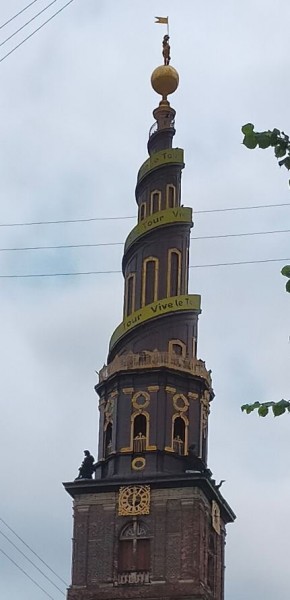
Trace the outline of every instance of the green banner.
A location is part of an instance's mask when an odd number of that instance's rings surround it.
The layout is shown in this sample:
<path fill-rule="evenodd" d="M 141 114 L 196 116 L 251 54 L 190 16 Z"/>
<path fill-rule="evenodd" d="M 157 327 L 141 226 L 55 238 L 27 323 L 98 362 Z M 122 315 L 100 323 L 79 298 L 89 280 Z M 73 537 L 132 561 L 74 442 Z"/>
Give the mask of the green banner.
<path fill-rule="evenodd" d="M 126 252 L 133 242 L 141 236 L 145 234 L 149 231 L 158 227 L 163 226 L 170 224 L 181 223 L 188 223 L 192 224 L 192 209 L 188 207 L 177 207 L 159 211 L 148 217 L 135 226 L 126 239 L 124 251 Z"/>
<path fill-rule="evenodd" d="M 137 326 L 149 320 L 169 313 L 173 313 L 183 311 L 200 311 L 201 299 L 200 295 L 190 294 L 188 295 L 183 295 L 171 297 L 156 301 L 134 312 L 121 323 L 115 330 L 111 338 L 109 346 L 109 351 L 111 351 L 114 346 L 122 336 Z"/>
<path fill-rule="evenodd" d="M 183 149 L 177 148 L 159 151 L 155 153 L 146 160 L 142 165 L 139 170 L 137 178 L 137 183 L 150 171 L 160 166 L 167 164 L 177 164 L 182 165 L 182 169 L 184 166 L 184 153 Z"/>

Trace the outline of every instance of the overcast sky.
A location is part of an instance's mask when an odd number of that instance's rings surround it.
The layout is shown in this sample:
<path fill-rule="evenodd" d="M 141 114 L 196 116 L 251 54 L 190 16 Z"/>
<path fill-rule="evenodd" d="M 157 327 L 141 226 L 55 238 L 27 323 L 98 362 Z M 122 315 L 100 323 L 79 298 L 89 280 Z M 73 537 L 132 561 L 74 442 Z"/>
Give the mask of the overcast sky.
<path fill-rule="evenodd" d="M 161 61 L 162 26 L 154 24 L 154 15 L 170 15 L 172 63 L 180 72 L 180 87 L 171 101 L 177 111 L 175 144 L 185 149 L 186 168 L 183 177 L 183 204 L 200 210 L 290 202 L 287 173 L 279 169 L 271 151 L 247 151 L 241 144 L 241 125 L 251 120 L 259 130 L 276 127 L 289 131 L 289 36 L 290 6 L 288 0 L 195 1 L 75 0 L 67 9 L 0 64 L 0 224 L 7 223 L 113 216 L 136 216 L 134 190 L 138 168 L 146 158 L 147 133 L 153 121 L 152 112 L 159 101 L 150 86 L 150 73 Z M 97 398 L 94 392 L 96 373 L 106 360 L 109 337 L 122 318 L 123 283 L 121 273 L 61 278 L 0 279 L 1 357 L 0 397 L 1 517 L 69 583 L 70 577 L 72 521 L 71 501 L 61 483 L 75 477 L 85 447 L 96 454 L 98 430 Z M 228 529 L 226 556 L 226 600 L 289 600 L 289 569 L 289 417 L 261 419 L 240 413 L 243 402 L 289 399 L 289 301 L 280 272 L 283 263 L 191 269 L 190 292 L 202 294 L 198 354 L 212 370 L 216 396 L 211 411 L 209 465 L 217 480 L 226 479 L 222 492 L 239 518 Z M 122 245 L 101 248 L 15 252 L 0 252 L 0 275 L 120 269 Z M 124 241 L 136 220 L 121 220 L 60 225 L 0 228 L 0 248 L 30 246 Z M 290 258 L 289 233 L 259 236 L 192 241 L 190 265 L 277 258 Z M 289 229 L 289 207 L 195 215 L 194 236 Z M 0 597 L 4 600 L 39 600 L 46 596 L 0 554 Z M 56 599 L 62 597 L 0 534 L 0 547 Z M 0 48 L 0 58 L 66 2 L 59 0 L 39 19 Z M 0 32 L 0 43 L 49 2 L 41 0 Z M 28 0 L 1 1 L 0 24 L 24 7 Z M 0 522 L 0 531 L 8 535 L 8 530 Z"/>

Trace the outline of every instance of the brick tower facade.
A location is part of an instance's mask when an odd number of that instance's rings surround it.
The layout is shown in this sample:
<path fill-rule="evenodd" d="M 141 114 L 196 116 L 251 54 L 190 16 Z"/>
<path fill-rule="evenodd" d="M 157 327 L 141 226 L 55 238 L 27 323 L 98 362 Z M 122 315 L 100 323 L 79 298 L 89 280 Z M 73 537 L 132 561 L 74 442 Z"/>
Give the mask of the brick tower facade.
<path fill-rule="evenodd" d="M 192 209 L 181 204 L 181 175 L 184 164 L 183 149 L 171 147 L 175 129 L 175 112 L 166 98 L 178 87 L 178 74 L 167 60 L 152 73 L 152 86 L 163 98 L 153 113 L 155 122 L 149 133 L 148 148 L 149 157 L 142 165 L 137 175 L 136 198 L 138 209 L 138 222 L 126 238 L 122 266 L 125 284 L 123 319 L 111 337 L 107 364 L 100 372 L 96 391 L 100 400 L 99 451 L 93 479 L 81 478 L 63 485 L 74 500 L 74 519 L 72 583 L 68 591 L 68 600 L 138 600 L 222 600 L 224 596 L 224 567 L 225 525 L 234 520 L 234 514 L 224 499 L 207 466 L 207 448 L 209 407 L 213 396 L 211 376 L 203 361 L 197 358 L 197 331 L 201 296 L 188 293 L 189 246 L 192 224 Z"/>

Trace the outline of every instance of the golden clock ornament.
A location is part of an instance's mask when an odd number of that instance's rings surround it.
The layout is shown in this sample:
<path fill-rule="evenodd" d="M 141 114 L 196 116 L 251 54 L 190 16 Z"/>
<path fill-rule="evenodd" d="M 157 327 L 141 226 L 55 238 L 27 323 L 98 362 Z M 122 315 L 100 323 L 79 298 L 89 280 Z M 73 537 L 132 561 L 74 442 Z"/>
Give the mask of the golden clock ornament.
<path fill-rule="evenodd" d="M 118 508 L 118 514 L 122 516 L 128 516 L 145 515 L 150 513 L 150 485 L 132 485 L 130 486 L 123 486 L 119 489 Z"/>

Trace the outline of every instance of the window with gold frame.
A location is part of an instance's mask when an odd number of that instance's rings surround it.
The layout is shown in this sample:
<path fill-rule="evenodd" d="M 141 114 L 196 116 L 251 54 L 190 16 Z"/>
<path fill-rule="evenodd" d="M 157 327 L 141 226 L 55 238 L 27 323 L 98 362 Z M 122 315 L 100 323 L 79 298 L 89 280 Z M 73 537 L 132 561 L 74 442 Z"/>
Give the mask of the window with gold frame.
<path fill-rule="evenodd" d="M 182 414 L 177 414 L 173 416 L 172 425 L 172 451 L 180 455 L 188 455 L 188 420 L 186 416 Z"/>
<path fill-rule="evenodd" d="M 141 221 L 145 219 L 147 211 L 146 202 L 142 202 L 139 209 L 139 220 Z"/>
<path fill-rule="evenodd" d="M 168 184 L 166 187 L 166 207 L 169 208 L 174 208 L 176 205 L 176 187 L 172 184 Z"/>
<path fill-rule="evenodd" d="M 150 256 L 143 261 L 142 278 L 142 307 L 155 301 L 158 299 L 158 285 L 159 265 L 159 261 L 156 257 Z"/>
<path fill-rule="evenodd" d="M 161 210 L 161 191 L 159 190 L 155 190 L 151 192 L 150 199 L 150 214 L 152 214 Z"/>
<path fill-rule="evenodd" d="M 136 275 L 137 274 L 133 273 L 128 275 L 126 279 L 125 292 L 125 312 L 124 310 L 125 315 L 123 316 L 129 316 L 135 309 L 135 297 L 136 279 Z"/>
<path fill-rule="evenodd" d="M 174 249 L 169 249 L 168 253 L 167 268 L 167 297 L 178 296 L 181 292 L 181 252 L 176 248 L 172 248 Z"/>

